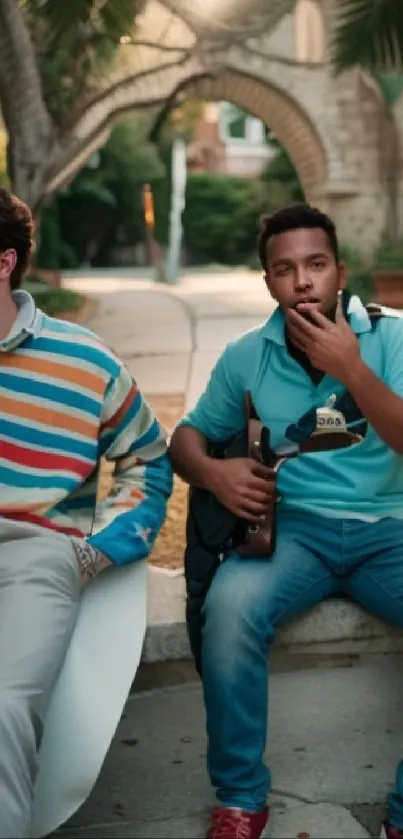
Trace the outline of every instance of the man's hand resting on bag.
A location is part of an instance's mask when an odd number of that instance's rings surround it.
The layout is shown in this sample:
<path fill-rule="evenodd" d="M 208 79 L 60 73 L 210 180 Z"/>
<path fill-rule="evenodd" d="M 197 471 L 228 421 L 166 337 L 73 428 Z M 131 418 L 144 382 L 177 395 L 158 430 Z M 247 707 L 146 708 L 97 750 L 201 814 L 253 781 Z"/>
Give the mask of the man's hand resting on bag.
<path fill-rule="evenodd" d="M 273 470 L 261 464 L 250 458 L 234 458 L 225 460 L 212 460 L 209 487 L 211 491 L 222 505 L 237 516 L 253 523 L 258 523 L 265 518 L 270 507 L 276 500 L 275 474 Z"/>

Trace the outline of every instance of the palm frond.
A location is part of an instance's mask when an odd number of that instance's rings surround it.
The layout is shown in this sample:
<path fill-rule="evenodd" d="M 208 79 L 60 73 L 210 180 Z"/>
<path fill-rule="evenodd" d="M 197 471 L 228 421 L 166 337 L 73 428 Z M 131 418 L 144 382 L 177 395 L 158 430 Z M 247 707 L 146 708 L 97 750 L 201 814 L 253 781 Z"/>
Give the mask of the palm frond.
<path fill-rule="evenodd" d="M 333 43 L 333 60 L 336 71 L 340 72 L 356 65 L 379 71 L 400 71 L 403 67 L 403 0 L 338 0 L 338 14 L 336 22 Z"/>
<path fill-rule="evenodd" d="M 119 43 L 120 37 L 131 30 L 137 15 L 144 5 L 144 0 L 61 0 L 23 0 L 27 13 L 34 16 L 39 14 L 46 21 L 50 42 L 56 47 L 62 42 L 70 42 L 76 32 L 84 27 L 90 31 L 103 34 L 112 42 Z"/>

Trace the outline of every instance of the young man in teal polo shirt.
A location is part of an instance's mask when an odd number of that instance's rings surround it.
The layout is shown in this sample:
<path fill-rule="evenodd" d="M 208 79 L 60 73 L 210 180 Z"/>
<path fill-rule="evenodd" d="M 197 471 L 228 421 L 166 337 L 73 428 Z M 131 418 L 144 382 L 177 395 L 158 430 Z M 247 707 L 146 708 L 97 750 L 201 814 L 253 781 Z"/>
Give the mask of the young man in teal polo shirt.
<path fill-rule="evenodd" d="M 267 714 L 267 651 L 279 626 L 331 595 L 346 594 L 378 617 L 403 628 L 403 321 L 398 313 L 388 312 L 374 324 L 360 300 L 343 292 L 346 281 L 346 267 L 340 262 L 335 226 L 327 216 L 305 204 L 287 208 L 264 222 L 258 247 L 268 290 L 279 305 L 267 322 L 229 344 L 219 359 L 195 408 L 184 418 L 172 437 L 170 454 L 175 469 L 189 484 L 210 490 L 226 508 L 248 522 L 259 523 L 278 494 L 276 548 L 268 559 L 243 559 L 233 552 L 219 567 L 206 598 L 203 615 L 202 674 L 207 717 L 209 774 L 220 804 L 213 813 L 209 839 L 239 836 L 256 839 L 264 835 L 268 821 L 267 799 L 271 776 L 263 762 Z M 273 471 L 246 458 L 219 460 L 209 456 L 208 443 L 228 440 L 245 426 L 245 391 L 250 391 L 258 416 L 270 430 L 272 447 L 285 438 L 298 442 L 309 418 L 328 404 L 344 415 L 348 429 L 362 436 L 362 441 L 349 448 L 306 455 L 291 460 L 281 468 L 275 487 Z M 403 760 L 398 768 L 395 791 L 390 797 L 385 835 L 391 839 L 403 836 Z"/>

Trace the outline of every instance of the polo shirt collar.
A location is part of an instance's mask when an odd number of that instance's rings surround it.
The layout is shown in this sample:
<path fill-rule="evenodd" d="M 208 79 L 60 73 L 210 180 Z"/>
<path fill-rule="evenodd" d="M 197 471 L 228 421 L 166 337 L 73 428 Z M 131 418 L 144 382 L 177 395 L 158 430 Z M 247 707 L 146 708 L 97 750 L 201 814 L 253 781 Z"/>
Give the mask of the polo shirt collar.
<path fill-rule="evenodd" d="M 42 313 L 37 309 L 33 297 L 25 290 L 18 290 L 13 291 L 13 298 L 18 308 L 16 319 L 9 333 L 4 340 L 0 341 L 0 352 L 7 352 L 13 349 L 24 341 L 27 336 L 33 336 L 37 337 L 41 329 Z"/>

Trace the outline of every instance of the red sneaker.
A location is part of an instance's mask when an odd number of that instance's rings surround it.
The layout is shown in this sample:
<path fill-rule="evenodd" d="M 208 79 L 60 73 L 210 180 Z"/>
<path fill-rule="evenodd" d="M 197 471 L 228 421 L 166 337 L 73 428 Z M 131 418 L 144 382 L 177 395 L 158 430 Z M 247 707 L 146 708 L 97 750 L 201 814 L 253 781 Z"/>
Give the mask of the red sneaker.
<path fill-rule="evenodd" d="M 382 825 L 381 839 L 403 839 L 403 830 L 399 828 L 394 827 L 387 822 L 384 822 L 383 827 Z"/>
<path fill-rule="evenodd" d="M 259 839 L 266 835 L 265 829 L 269 821 L 269 807 L 258 813 L 251 813 L 240 809 L 234 808 L 218 807 L 213 810 L 211 827 L 207 835 L 206 839 Z"/>

